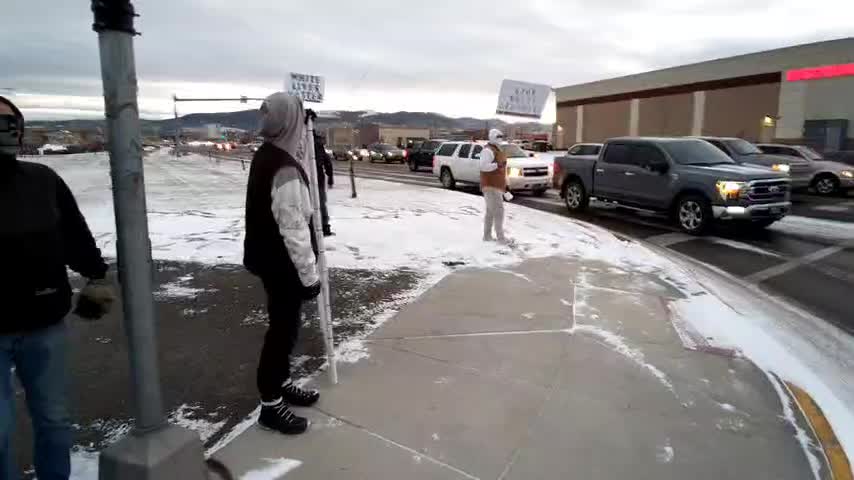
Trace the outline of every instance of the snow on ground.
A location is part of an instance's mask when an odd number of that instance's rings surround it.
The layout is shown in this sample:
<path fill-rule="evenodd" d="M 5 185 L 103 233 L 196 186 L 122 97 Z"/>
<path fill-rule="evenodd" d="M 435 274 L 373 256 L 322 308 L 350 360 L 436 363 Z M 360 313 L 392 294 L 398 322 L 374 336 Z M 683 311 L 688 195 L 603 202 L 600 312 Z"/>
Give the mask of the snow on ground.
<path fill-rule="evenodd" d="M 349 188 L 339 187 L 329 191 L 329 206 L 336 236 L 325 240 L 329 266 L 344 268 L 395 269 L 406 267 L 435 273 L 452 271 L 443 261 L 468 266 L 488 266 L 511 265 L 525 259 L 559 254 L 606 261 L 619 266 L 649 270 L 659 264 L 645 247 L 618 238 L 597 227 L 570 220 L 556 221 L 554 215 L 513 204 L 506 204 L 508 234 L 517 242 L 514 248 L 482 242 L 483 199 L 477 196 L 376 180 L 358 179 L 358 199 L 350 199 Z M 215 161 L 195 154 L 176 158 L 162 150 L 145 158 L 145 175 L 152 255 L 159 260 L 193 261 L 212 264 L 242 264 L 243 221 L 246 175 L 239 162 Z M 99 153 L 46 158 L 42 161 L 55 168 L 72 188 L 98 242 L 106 255 L 115 256 L 115 231 L 107 156 Z"/>
<path fill-rule="evenodd" d="M 788 216 L 768 227 L 769 229 L 792 235 L 823 238 L 829 240 L 854 240 L 854 223 L 843 222 L 806 217 L 796 216 Z"/>
<path fill-rule="evenodd" d="M 683 292 L 685 298 L 670 302 L 673 324 L 689 349 L 699 342 L 738 350 L 773 377 L 796 384 L 811 394 L 827 416 L 849 457 L 854 457 L 854 376 L 854 340 L 833 326 L 712 271 L 652 247 L 618 237 L 600 227 L 507 203 L 507 231 L 517 244 L 511 248 L 481 241 L 482 198 L 472 195 L 366 179 L 358 179 L 358 199 L 349 199 L 349 189 L 341 186 L 330 191 L 330 209 L 335 236 L 327 241 L 328 260 L 331 267 L 381 269 L 409 268 L 427 272 L 428 284 L 418 286 L 419 292 L 454 269 L 447 264 L 499 268 L 531 258 L 558 255 L 605 262 L 627 272 L 649 272 Z M 146 158 L 146 178 L 152 251 L 156 259 L 241 264 L 246 173 L 238 162 L 218 161 L 191 154 L 176 160 L 162 150 Z M 107 157 L 98 153 L 45 158 L 41 161 L 54 167 L 72 188 L 98 242 L 108 255 L 115 255 L 114 224 Z M 854 226 L 821 220 L 788 217 L 771 228 L 795 234 L 806 233 L 837 239 L 854 239 Z M 630 355 L 635 349 L 602 332 L 595 333 L 619 352 Z M 362 356 L 357 339 L 346 353 L 354 360 Z M 810 446 L 803 445 L 812 463 Z"/>
<path fill-rule="evenodd" d="M 241 476 L 241 480 L 275 480 L 281 478 L 291 471 L 302 465 L 301 461 L 284 458 L 279 458 L 277 459 L 264 459 L 269 464 L 260 469 L 253 470 Z"/>

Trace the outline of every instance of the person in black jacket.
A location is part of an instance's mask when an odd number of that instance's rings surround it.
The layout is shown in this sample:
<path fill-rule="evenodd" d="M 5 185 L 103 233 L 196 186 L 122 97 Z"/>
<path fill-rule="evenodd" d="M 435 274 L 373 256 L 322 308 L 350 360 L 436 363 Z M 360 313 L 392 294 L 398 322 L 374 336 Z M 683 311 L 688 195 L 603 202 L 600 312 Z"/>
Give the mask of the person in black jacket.
<path fill-rule="evenodd" d="M 63 320 L 71 308 L 72 294 L 66 271 L 67 266 L 89 279 L 78 300 L 77 314 L 96 319 L 108 311 L 114 299 L 112 288 L 105 279 L 107 266 L 69 188 L 53 170 L 44 165 L 19 161 L 16 156 L 24 135 L 24 117 L 18 108 L 6 98 L 0 96 L 0 264 L 4 265 L 0 279 L 0 308 L 4 309 L 0 322 L 0 478 L 21 478 L 14 463 L 13 441 L 15 401 L 9 372 L 13 367 L 25 391 L 34 433 L 34 460 L 36 475 L 41 479 L 67 480 L 70 474 L 70 450 L 72 443 L 66 387 L 66 370 L 67 334 Z"/>
<path fill-rule="evenodd" d="M 314 138 L 314 145 L 319 198 L 322 222 L 322 229 L 324 237 L 335 235 L 332 231 L 328 212 L 327 203 L 326 186 L 331 189 L 334 183 L 333 165 L 329 156 L 326 152 L 325 145 L 323 140 L 315 131 Z M 306 113 L 312 120 L 316 120 L 317 116 L 315 112 L 311 109 L 307 109 Z"/>
<path fill-rule="evenodd" d="M 269 323 L 259 361 L 257 380 L 262 405 L 258 423 L 264 428 L 288 434 L 303 433 L 308 427 L 308 420 L 293 414 L 289 406 L 310 406 L 318 400 L 319 394 L 315 391 L 302 389 L 290 380 L 290 355 L 296 343 L 301 322 L 301 304 L 319 295 L 321 286 L 317 263 L 316 241 L 312 224 L 313 211 L 306 165 L 305 113 L 301 99 L 279 92 L 267 97 L 261 107 L 262 120 L 261 133 L 265 141 L 253 157 L 248 178 L 245 219 L 244 266 L 261 279 L 267 296 Z"/>

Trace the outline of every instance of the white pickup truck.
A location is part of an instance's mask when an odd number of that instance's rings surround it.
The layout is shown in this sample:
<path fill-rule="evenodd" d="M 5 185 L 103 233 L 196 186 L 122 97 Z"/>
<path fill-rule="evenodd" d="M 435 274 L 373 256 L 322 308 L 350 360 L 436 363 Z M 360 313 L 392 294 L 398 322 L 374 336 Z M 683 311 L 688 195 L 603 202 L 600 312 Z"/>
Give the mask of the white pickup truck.
<path fill-rule="evenodd" d="M 481 152 L 486 147 L 486 142 L 459 141 L 443 143 L 434 154 L 433 169 L 434 175 L 438 176 L 443 186 L 449 189 L 455 188 L 457 183 L 480 184 L 480 170 L 479 165 Z M 508 189 L 512 191 L 529 191 L 538 196 L 543 195 L 551 185 L 553 173 L 553 166 L 551 162 L 539 159 L 535 154 L 522 150 L 518 145 L 510 144 L 505 144 L 500 147 L 507 157 L 507 181 Z"/>

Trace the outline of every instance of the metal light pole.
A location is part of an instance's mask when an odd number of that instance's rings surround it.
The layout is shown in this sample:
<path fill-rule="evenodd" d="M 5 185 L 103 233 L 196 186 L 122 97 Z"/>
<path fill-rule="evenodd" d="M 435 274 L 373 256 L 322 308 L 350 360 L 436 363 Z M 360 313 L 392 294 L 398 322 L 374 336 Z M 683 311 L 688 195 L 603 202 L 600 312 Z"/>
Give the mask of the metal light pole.
<path fill-rule="evenodd" d="M 130 366 L 136 423 L 132 433 L 103 452 L 99 461 L 99 479 L 104 480 L 131 480 L 177 478 L 184 480 L 201 480 L 206 478 L 202 445 L 197 434 L 168 424 L 164 416 L 160 385 L 153 294 L 153 272 L 147 219 L 137 99 L 137 85 L 133 44 L 135 11 L 129 0 L 91 0 L 95 19 L 93 29 L 98 33 L 117 235 L 117 248 L 125 324 L 128 336 Z"/>

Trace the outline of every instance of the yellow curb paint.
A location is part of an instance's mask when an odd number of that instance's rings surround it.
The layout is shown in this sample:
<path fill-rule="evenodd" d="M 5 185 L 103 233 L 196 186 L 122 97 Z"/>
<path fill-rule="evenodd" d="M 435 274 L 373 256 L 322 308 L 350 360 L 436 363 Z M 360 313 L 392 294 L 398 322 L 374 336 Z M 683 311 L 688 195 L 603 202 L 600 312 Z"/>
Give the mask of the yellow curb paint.
<path fill-rule="evenodd" d="M 830 424 L 820 408 L 806 391 L 789 382 L 784 382 L 793 395 L 798 406 L 810 424 L 817 437 L 827 459 L 833 480 L 854 480 L 850 463 L 846 454 L 839 442 Z"/>

